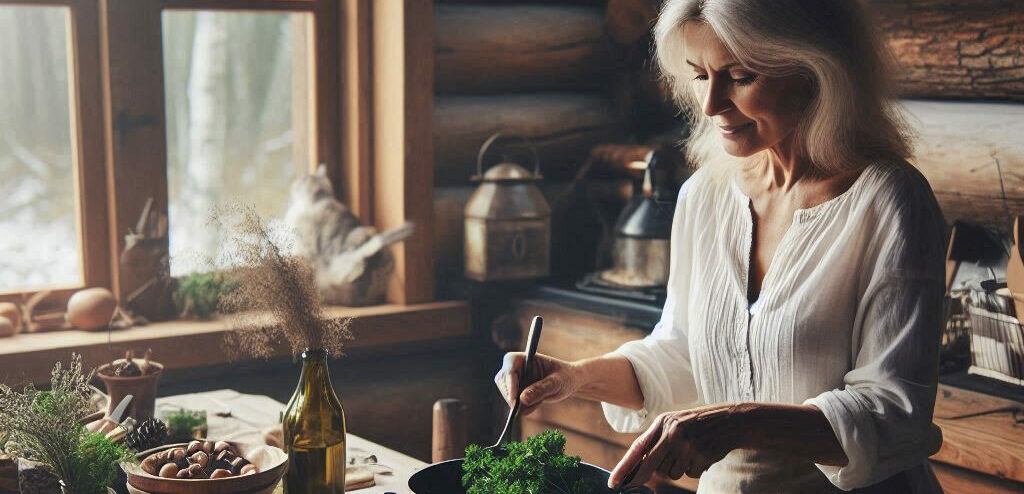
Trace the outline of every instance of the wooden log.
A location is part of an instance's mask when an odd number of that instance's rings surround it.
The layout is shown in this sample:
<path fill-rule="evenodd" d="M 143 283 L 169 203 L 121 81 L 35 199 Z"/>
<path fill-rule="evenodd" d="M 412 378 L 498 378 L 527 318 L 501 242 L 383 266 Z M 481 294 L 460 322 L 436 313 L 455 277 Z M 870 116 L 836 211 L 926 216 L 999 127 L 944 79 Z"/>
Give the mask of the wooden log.
<path fill-rule="evenodd" d="M 626 44 L 637 42 L 650 32 L 657 17 L 658 11 L 658 0 L 608 0 L 605 13 L 605 20 L 608 32 L 612 39 L 619 43 Z"/>
<path fill-rule="evenodd" d="M 586 158 L 591 148 L 597 144 L 622 141 L 626 134 L 628 122 L 616 114 L 608 100 L 596 94 L 551 93 L 492 96 L 441 96 L 436 98 L 434 110 L 434 157 L 436 185 L 466 184 L 476 172 L 476 159 L 480 147 L 491 134 L 501 130 L 529 138 L 537 148 L 543 175 L 548 180 L 569 179 Z M 525 166 L 530 166 L 529 155 L 520 147 L 506 146 L 509 156 Z"/>
<path fill-rule="evenodd" d="M 507 5 L 489 6 L 467 5 L 439 5 L 435 11 L 435 91 L 439 93 L 477 94 L 547 90 L 585 90 L 601 87 L 615 64 L 610 62 L 611 44 L 606 34 L 602 12 L 599 7 L 544 5 Z"/>
<path fill-rule="evenodd" d="M 928 179 L 948 222 L 961 219 L 1008 229 L 1013 216 L 1024 214 L 1024 138 L 1024 105 L 1009 103 L 983 103 L 916 101 L 903 101 L 911 123 L 919 134 L 915 149 L 914 163 Z"/>
<path fill-rule="evenodd" d="M 954 0 L 872 0 L 881 29 L 889 38 L 889 43 L 905 71 L 898 76 L 904 97 L 933 97 L 1002 98 L 1024 101 L 1024 3 L 1016 0 L 977 0 L 969 2 Z"/>
<path fill-rule="evenodd" d="M 447 398 L 436 401 L 433 407 L 432 458 L 432 463 L 440 462 L 463 457 L 466 446 L 466 424 L 464 410 L 460 400 Z"/>

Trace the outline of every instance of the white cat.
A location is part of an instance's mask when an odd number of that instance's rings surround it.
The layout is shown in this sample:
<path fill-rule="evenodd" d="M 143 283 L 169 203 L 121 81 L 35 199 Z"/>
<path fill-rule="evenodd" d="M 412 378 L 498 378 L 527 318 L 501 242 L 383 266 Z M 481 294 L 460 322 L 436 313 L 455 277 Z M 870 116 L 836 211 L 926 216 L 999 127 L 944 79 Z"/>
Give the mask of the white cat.
<path fill-rule="evenodd" d="M 334 197 L 333 189 L 327 176 L 325 165 L 320 165 L 316 172 L 297 179 L 291 185 L 289 206 L 284 221 L 294 231 L 296 253 L 311 259 L 316 269 L 317 283 L 326 303 L 345 305 L 368 305 L 382 302 L 393 266 L 393 260 L 387 247 L 412 235 L 413 225 L 408 223 L 379 234 L 374 227 L 361 225 L 359 219 L 343 204 Z"/>

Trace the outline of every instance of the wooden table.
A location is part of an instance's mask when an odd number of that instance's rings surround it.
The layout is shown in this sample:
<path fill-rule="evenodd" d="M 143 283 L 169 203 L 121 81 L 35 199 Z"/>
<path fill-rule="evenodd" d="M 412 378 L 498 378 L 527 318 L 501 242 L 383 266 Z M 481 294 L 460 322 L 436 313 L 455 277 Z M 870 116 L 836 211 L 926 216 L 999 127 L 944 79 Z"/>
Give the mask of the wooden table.
<path fill-rule="evenodd" d="M 183 408 L 207 411 L 208 437 L 243 442 L 263 442 L 263 431 L 280 424 L 280 416 L 286 405 L 266 396 L 246 394 L 226 389 L 215 391 L 158 398 L 156 402 L 156 414 L 160 416 L 161 412 Z M 379 464 L 389 466 L 392 470 L 390 474 L 376 472 L 375 477 L 376 486 L 352 491 L 358 494 L 383 494 L 390 491 L 399 494 L 411 493 L 407 486 L 408 479 L 413 473 L 428 464 L 349 433 L 347 437 L 347 458 L 358 458 L 375 455 Z M 282 493 L 284 489 L 280 485 L 274 494 Z"/>

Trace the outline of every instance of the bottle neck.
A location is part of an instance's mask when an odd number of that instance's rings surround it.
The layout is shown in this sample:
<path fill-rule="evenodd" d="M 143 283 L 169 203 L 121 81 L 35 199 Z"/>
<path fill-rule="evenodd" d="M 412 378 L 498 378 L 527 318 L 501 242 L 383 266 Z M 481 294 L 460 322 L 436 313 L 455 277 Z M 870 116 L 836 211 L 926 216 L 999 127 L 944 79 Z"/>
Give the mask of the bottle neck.
<path fill-rule="evenodd" d="M 300 380 L 300 386 L 305 387 L 305 391 L 310 391 L 315 387 L 319 387 L 331 389 L 330 375 L 327 362 L 327 352 L 322 349 L 307 349 L 302 352 L 303 365 Z"/>

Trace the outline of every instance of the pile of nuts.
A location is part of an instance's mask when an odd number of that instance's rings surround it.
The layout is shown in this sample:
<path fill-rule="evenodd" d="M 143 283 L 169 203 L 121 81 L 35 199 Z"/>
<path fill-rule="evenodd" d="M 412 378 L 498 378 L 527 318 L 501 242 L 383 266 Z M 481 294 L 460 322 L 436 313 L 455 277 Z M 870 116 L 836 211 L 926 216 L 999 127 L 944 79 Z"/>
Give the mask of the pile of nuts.
<path fill-rule="evenodd" d="M 179 447 L 166 450 L 150 455 L 141 462 L 141 468 L 147 473 L 165 478 L 192 479 L 215 479 L 259 473 L 258 467 L 239 455 L 227 442 L 221 441 L 216 442 L 195 440 L 191 442 L 185 447 Z"/>

